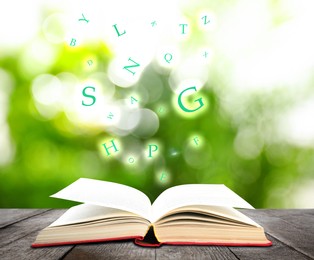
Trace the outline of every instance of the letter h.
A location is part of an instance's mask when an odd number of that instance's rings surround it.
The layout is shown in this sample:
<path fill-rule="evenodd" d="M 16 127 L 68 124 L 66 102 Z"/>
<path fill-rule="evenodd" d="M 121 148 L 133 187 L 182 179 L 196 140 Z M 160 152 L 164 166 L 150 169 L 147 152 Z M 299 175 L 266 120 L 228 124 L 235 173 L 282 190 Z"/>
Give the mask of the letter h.
<path fill-rule="evenodd" d="M 118 150 L 114 142 L 114 140 L 113 138 L 110 142 L 112 143 L 112 145 L 107 147 L 106 144 L 107 143 L 102 144 L 104 147 L 106 151 L 108 157 L 110 154 L 109 149 L 112 148 L 114 148 L 115 152 L 119 151 Z"/>

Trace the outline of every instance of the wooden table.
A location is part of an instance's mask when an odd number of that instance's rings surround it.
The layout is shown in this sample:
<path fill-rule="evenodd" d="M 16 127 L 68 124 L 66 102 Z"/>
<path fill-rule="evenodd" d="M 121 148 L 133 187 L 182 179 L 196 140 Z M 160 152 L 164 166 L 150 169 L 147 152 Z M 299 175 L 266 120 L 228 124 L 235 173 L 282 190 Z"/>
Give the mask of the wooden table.
<path fill-rule="evenodd" d="M 256 210 L 240 210 L 253 219 L 264 227 L 267 233 L 268 238 L 273 242 L 273 246 L 269 247 L 229 247 L 207 246 L 169 246 L 165 245 L 159 248 L 146 248 L 137 246 L 131 241 L 89 244 L 73 246 L 71 245 L 46 248 L 38 248 L 34 249 L 30 247 L 38 232 L 59 217 L 66 210 L 60 209 L 0 209 L 0 260 L 11 259 L 64 259 L 68 260 L 73 259 L 251 259 L 281 259 L 314 259 L 314 209 L 290 210 L 274 210 L 270 209 Z"/>

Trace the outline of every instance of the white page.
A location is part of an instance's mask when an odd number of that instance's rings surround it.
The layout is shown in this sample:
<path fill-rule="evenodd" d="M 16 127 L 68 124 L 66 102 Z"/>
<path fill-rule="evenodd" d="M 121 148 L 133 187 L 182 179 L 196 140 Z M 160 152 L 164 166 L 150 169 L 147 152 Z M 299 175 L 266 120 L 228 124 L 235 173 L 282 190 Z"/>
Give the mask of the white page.
<path fill-rule="evenodd" d="M 224 185 L 220 184 L 187 184 L 185 185 L 181 185 L 170 188 L 161 193 L 154 202 L 152 206 L 153 210 L 153 215 L 151 221 L 154 222 L 169 211 L 179 207 L 191 205 L 197 205 L 220 206 L 230 207 L 247 208 L 253 208 L 252 206 L 239 196 Z"/>
<path fill-rule="evenodd" d="M 149 220 L 151 216 L 151 203 L 149 199 L 145 194 L 138 190 L 134 188 L 125 185 L 104 181 L 89 179 L 85 178 L 81 178 L 76 181 L 60 191 L 53 195 L 51 197 L 69 200 L 73 201 L 119 209 L 128 211 L 139 215 Z"/>
<path fill-rule="evenodd" d="M 70 224 L 88 221 L 97 220 L 104 218 L 109 218 L 115 216 L 115 217 L 120 216 L 137 216 L 137 215 L 118 209 L 109 208 L 107 207 L 88 204 L 80 204 L 69 209 L 54 222 L 50 225 L 50 227 Z"/>

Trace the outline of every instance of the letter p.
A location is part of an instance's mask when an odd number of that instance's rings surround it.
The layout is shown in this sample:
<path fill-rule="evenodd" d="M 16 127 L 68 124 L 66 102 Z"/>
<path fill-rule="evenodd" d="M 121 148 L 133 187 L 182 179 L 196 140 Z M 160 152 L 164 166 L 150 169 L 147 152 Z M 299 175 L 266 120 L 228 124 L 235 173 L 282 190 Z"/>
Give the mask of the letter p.
<path fill-rule="evenodd" d="M 154 144 L 149 144 L 148 147 L 149 147 L 148 158 L 152 158 L 152 156 L 153 158 L 152 153 L 157 151 L 158 150 L 158 146 Z"/>

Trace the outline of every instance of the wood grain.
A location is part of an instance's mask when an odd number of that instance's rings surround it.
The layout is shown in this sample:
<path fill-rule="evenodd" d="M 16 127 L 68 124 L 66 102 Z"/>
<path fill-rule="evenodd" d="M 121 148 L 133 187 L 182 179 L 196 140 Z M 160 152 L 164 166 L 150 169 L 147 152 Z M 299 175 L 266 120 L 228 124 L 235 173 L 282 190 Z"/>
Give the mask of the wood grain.
<path fill-rule="evenodd" d="M 41 248 L 37 249 L 31 248 L 31 243 L 34 242 L 36 236 L 39 231 L 47 226 L 65 212 L 65 210 L 52 210 L 48 211 L 45 211 L 38 215 L 34 215 L 0 229 L 0 260 L 25 259 L 59 259 L 63 257 L 73 246 L 69 246 L 49 248 Z M 24 210 L 21 210 L 21 215 L 25 216 Z M 1 209 L 0 212 L 7 211 Z M 5 216 L 8 213 L 4 212 Z"/>
<path fill-rule="evenodd" d="M 1 209 L 0 226 L 0 228 L 2 228 L 6 226 L 16 222 L 27 218 L 41 213 L 49 210 L 47 209 Z"/>
<path fill-rule="evenodd" d="M 34 249 L 30 247 L 35 238 L 40 230 L 47 226 L 61 215 L 66 210 L 28 209 L 0 209 L 0 259 L 8 260 L 15 259 L 64 259 L 68 260 L 77 259 L 183 259 L 213 259 L 217 260 L 228 259 L 301 259 L 314 259 L 314 209 L 304 210 L 299 209 L 287 210 L 274 210 L 270 209 L 258 210 L 240 210 L 245 214 L 263 226 L 269 239 L 273 242 L 273 246 L 269 247 L 242 247 L 196 246 L 176 246 L 164 245 L 159 248 L 148 248 L 137 246 L 131 241 L 120 241 L 105 243 L 99 243 L 71 246 L 64 246 L 41 248 Z"/>
<path fill-rule="evenodd" d="M 219 246 L 221 247 L 215 246 L 180 246 L 164 245 L 156 250 L 157 255 L 157 259 L 199 259 L 222 260 L 227 260 L 238 259 L 227 247 Z"/>
<path fill-rule="evenodd" d="M 292 248 L 297 251 L 310 258 L 314 258 L 314 209 L 308 210 L 309 209 L 297 210 L 270 210 L 240 210 L 245 214 L 263 226 L 266 232 L 275 238 L 280 241 L 288 247 Z"/>
<path fill-rule="evenodd" d="M 126 241 L 122 242 L 114 242 L 94 244 L 78 245 L 63 259 L 67 260 L 96 259 L 96 260 L 107 259 L 111 259 L 115 260 L 122 259 L 155 259 L 156 249 L 152 248 L 141 247 L 134 244 L 133 241 Z"/>

